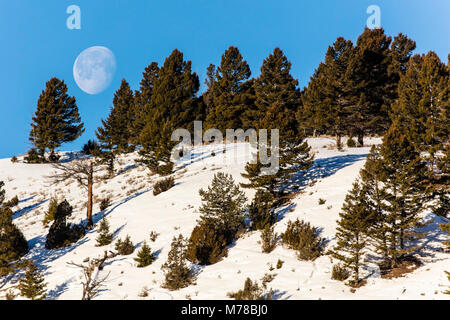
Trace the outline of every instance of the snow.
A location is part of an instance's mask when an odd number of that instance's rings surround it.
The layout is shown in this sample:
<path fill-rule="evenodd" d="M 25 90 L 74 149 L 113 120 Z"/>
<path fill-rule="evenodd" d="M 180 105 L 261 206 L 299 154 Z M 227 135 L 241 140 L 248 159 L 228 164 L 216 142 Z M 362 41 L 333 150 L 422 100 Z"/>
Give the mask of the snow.
<path fill-rule="evenodd" d="M 168 191 L 155 196 L 152 192 L 153 183 L 161 178 L 149 174 L 147 168 L 135 164 L 136 153 L 122 157 L 118 166 L 119 174 L 107 183 L 101 182 L 94 185 L 94 193 L 99 200 L 109 194 L 114 202 L 104 213 L 94 205 L 94 222 L 98 222 L 103 214 L 107 217 L 116 239 L 129 235 L 136 246 L 135 252 L 129 256 L 118 256 L 107 261 L 98 277 L 109 276 L 97 299 L 227 299 L 227 293 L 241 289 L 247 277 L 259 281 L 266 273 L 277 274 L 269 287 L 275 290 L 277 299 L 450 299 L 443 292 L 450 287 L 444 270 L 450 271 L 449 253 L 442 253 L 441 242 L 447 239 L 438 226 L 446 220 L 426 211 L 425 217 L 430 223 L 425 227 L 430 233 L 424 241 L 421 260 L 424 264 L 413 272 L 396 279 L 381 279 L 377 267 L 370 263 L 366 267 L 367 284 L 352 293 L 349 287 L 338 281 L 331 280 L 332 263 L 329 256 L 322 256 L 313 262 L 299 261 L 294 252 L 279 244 L 271 254 L 261 253 L 260 231 L 247 233 L 230 246 L 228 257 L 213 265 L 198 268 L 199 275 L 196 284 L 177 291 L 170 291 L 160 287 L 165 278 L 160 266 L 166 261 L 172 238 L 180 233 L 188 238 L 199 217 L 200 196 L 197 191 L 209 185 L 215 173 L 221 171 L 233 175 L 236 182 L 245 182 L 241 175 L 252 152 L 247 143 L 221 145 L 214 144 L 193 148 L 193 160 L 179 159 L 175 173 L 176 185 Z M 95 247 L 97 232 L 92 229 L 82 240 L 67 248 L 47 251 L 44 247 L 48 227 L 44 227 L 41 222 L 51 197 L 65 198 L 75 207 L 71 222 L 78 223 L 85 219 L 85 191 L 74 180 L 52 186 L 48 177 L 54 170 L 50 165 L 14 163 L 4 158 L 0 162 L 0 179 L 6 183 L 7 199 L 17 194 L 21 200 L 13 220 L 28 239 L 31 249 L 25 258 L 33 259 L 44 274 L 49 292 L 48 299 L 81 299 L 81 269 L 68 265 L 69 262 L 81 263 L 87 258 L 98 258 L 107 250 L 114 250 L 114 243 L 105 247 Z M 334 140 L 330 138 L 309 138 L 308 142 L 315 154 L 315 164 L 304 176 L 296 176 L 293 182 L 299 185 L 300 191 L 288 206 L 279 209 L 280 219 L 275 228 L 278 233 L 284 232 L 288 221 L 300 218 L 319 228 L 322 236 L 329 240 L 328 247 L 333 245 L 337 219 L 346 194 L 363 166 L 371 144 L 381 143 L 379 138 L 367 138 L 365 148 L 346 148 L 342 151 L 336 150 Z M 146 268 L 137 268 L 133 259 L 145 239 L 157 255 L 157 260 Z M 15 285 L 21 274 L 11 275 L 7 284 L 0 280 L 0 290 Z M 77 153 L 64 153 L 65 162 L 77 157 Z M 148 241 L 151 230 L 159 234 L 155 242 Z M 143 288 L 148 288 L 148 297 L 138 297 Z M 253 190 L 244 189 L 249 200 L 255 195 Z M 281 269 L 274 268 L 280 258 L 284 263 Z M 319 198 L 326 199 L 325 204 L 319 205 Z M 224 147 L 228 152 L 222 153 Z"/>

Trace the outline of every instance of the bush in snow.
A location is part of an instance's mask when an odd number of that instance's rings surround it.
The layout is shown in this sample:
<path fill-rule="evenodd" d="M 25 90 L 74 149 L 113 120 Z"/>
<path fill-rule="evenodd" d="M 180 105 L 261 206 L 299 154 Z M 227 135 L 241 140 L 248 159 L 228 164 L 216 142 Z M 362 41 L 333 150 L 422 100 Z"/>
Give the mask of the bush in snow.
<path fill-rule="evenodd" d="M 111 200 L 108 196 L 107 198 L 102 199 L 99 206 L 100 210 L 100 211 L 104 211 L 105 210 L 111 205 Z"/>
<path fill-rule="evenodd" d="M 195 282 L 196 276 L 194 271 L 192 268 L 188 267 L 186 263 L 187 247 L 186 239 L 180 234 L 178 238 L 174 237 L 171 244 L 171 249 L 168 255 L 168 260 L 163 264 L 161 268 L 165 273 L 165 281 L 162 286 L 170 290 L 177 290 L 186 287 Z"/>
<path fill-rule="evenodd" d="M 172 177 L 168 177 L 168 178 L 161 180 L 155 183 L 153 189 L 153 193 L 155 196 L 170 189 L 171 188 L 175 185 L 175 179 Z"/>
<path fill-rule="evenodd" d="M 155 257 L 147 243 L 144 241 L 142 246 L 140 250 L 139 250 L 137 254 L 137 258 L 133 259 L 138 263 L 137 266 L 140 267 L 145 267 L 149 265 L 154 262 L 156 258 Z"/>
<path fill-rule="evenodd" d="M 340 264 L 335 264 L 337 265 L 333 265 L 331 279 L 336 280 L 343 281 L 347 279 L 350 275 L 350 272 L 344 267 Z"/>
<path fill-rule="evenodd" d="M 115 245 L 115 250 L 121 255 L 129 255 L 133 253 L 134 251 L 134 245 L 130 239 L 130 237 L 128 234 L 125 239 L 125 240 L 118 239 Z"/>
<path fill-rule="evenodd" d="M 276 222 L 277 218 L 273 208 L 274 199 L 271 193 L 262 190 L 258 190 L 249 208 L 248 216 L 251 221 L 251 226 L 250 224 L 252 230 L 263 230 L 267 225 L 271 225 Z"/>
<path fill-rule="evenodd" d="M 187 257 L 191 262 L 202 265 L 208 265 L 213 264 L 221 260 L 222 258 L 227 256 L 227 240 L 222 230 L 217 227 L 217 225 L 211 222 L 202 222 L 194 228 L 190 237 L 187 250 Z"/>
<path fill-rule="evenodd" d="M 41 300 L 45 299 L 46 295 L 46 283 L 44 282 L 44 278 L 37 267 L 36 267 L 32 261 L 29 261 L 26 270 L 24 277 L 20 279 L 19 288 L 21 296 L 34 300 Z"/>
<path fill-rule="evenodd" d="M 262 252 L 265 253 L 269 253 L 273 251 L 276 246 L 278 234 L 274 232 L 274 227 L 269 225 L 267 225 L 261 233 L 262 248 Z"/>
<path fill-rule="evenodd" d="M 306 223 L 297 219 L 295 222 L 289 221 L 286 231 L 281 236 L 283 243 L 287 245 L 288 247 L 297 251 L 297 255 L 300 260 L 314 260 L 321 255 L 324 249 L 325 244 L 325 240 L 318 235 L 318 231 L 315 227 L 311 227 L 309 223 Z"/>
<path fill-rule="evenodd" d="M 110 228 L 109 223 L 105 217 L 104 216 L 100 222 L 98 231 L 99 235 L 96 239 L 96 246 L 103 246 L 108 245 L 112 242 L 113 238 L 113 233 L 110 233 Z"/>
<path fill-rule="evenodd" d="M 247 278 L 244 284 L 244 288 L 234 293 L 227 293 L 228 297 L 233 298 L 236 300 L 272 300 L 274 293 L 271 288 L 268 292 L 265 283 L 261 287 L 257 282 L 253 282 L 250 278 Z"/>
<path fill-rule="evenodd" d="M 54 221 L 54 219 L 58 206 L 58 199 L 54 197 L 50 200 L 49 206 L 46 212 L 45 213 L 44 218 L 42 222 L 44 226 L 47 226 L 50 222 Z"/>

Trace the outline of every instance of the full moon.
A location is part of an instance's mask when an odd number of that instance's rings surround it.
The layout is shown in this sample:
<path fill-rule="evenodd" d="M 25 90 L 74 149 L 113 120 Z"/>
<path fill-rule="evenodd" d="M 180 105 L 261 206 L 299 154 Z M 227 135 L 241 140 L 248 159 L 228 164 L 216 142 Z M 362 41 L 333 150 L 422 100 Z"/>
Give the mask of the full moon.
<path fill-rule="evenodd" d="M 116 61 L 113 52 L 108 48 L 100 46 L 94 46 L 82 51 L 77 58 L 73 67 L 73 73 L 74 79 L 80 89 L 89 94 L 94 95 L 104 91 L 110 84 L 114 76 L 116 68 Z"/>

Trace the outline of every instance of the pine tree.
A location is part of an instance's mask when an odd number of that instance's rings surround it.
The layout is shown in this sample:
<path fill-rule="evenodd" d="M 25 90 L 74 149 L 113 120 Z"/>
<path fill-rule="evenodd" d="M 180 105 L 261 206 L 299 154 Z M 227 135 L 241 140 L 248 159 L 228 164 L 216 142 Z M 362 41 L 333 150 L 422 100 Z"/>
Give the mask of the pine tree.
<path fill-rule="evenodd" d="M 264 60 L 260 75 L 255 81 L 254 87 L 256 99 L 255 103 L 256 109 L 250 111 L 251 115 L 255 120 L 254 127 L 268 130 L 279 129 L 279 168 L 268 174 L 262 174 L 263 165 L 260 160 L 260 153 L 255 154 L 256 159 L 255 163 L 248 163 L 242 176 L 250 180 L 249 184 L 242 184 L 243 187 L 252 188 L 262 188 L 274 195 L 281 191 L 283 184 L 296 172 L 308 169 L 312 164 L 312 158 L 309 147 L 305 139 L 304 131 L 300 128 L 295 116 L 301 105 L 300 93 L 297 87 L 298 81 L 294 79 L 290 73 L 291 64 L 280 49 L 276 48 L 268 58 Z M 273 152 L 272 143 L 267 142 L 266 148 Z M 262 142 L 260 138 L 260 146 Z"/>
<path fill-rule="evenodd" d="M 167 166 L 171 167 L 170 154 L 172 149 L 176 144 L 170 140 L 172 131 L 178 128 L 185 128 L 189 130 L 193 127 L 193 121 L 196 119 L 201 108 L 199 108 L 201 99 L 196 97 L 199 87 L 199 80 L 197 74 L 191 72 L 191 61 L 184 61 L 182 53 L 175 49 L 165 61 L 163 66 L 158 70 L 158 77 L 153 84 L 150 104 L 150 108 L 146 108 L 147 116 L 145 120 L 145 127 L 143 128 L 139 137 L 139 143 L 142 147 L 140 151 L 141 159 L 138 160 L 148 165 L 153 172 L 157 167 L 164 166 L 162 173 L 166 174 L 167 170 Z"/>
<path fill-rule="evenodd" d="M 104 216 L 100 222 L 98 232 L 99 234 L 96 239 L 96 246 L 103 246 L 108 245 L 112 242 L 114 235 L 114 234 L 110 232 L 110 226 L 108 220 Z"/>
<path fill-rule="evenodd" d="M 46 298 L 46 284 L 43 276 L 35 265 L 31 260 L 28 264 L 24 277 L 20 279 L 19 286 L 20 291 L 21 295 L 27 298 L 34 300 L 42 300 Z"/>
<path fill-rule="evenodd" d="M 118 254 L 123 255 L 129 255 L 133 253 L 134 251 L 134 245 L 132 241 L 131 240 L 129 235 L 128 234 L 125 238 L 125 240 L 118 239 L 115 245 L 115 250 L 117 250 Z"/>
<path fill-rule="evenodd" d="M 382 28 L 370 29 L 366 28 L 358 38 L 356 45 L 348 62 L 347 73 L 347 88 L 349 91 L 348 98 L 349 102 L 345 112 L 347 125 L 354 135 L 358 137 L 358 144 L 363 146 L 363 139 L 366 134 L 381 134 L 386 131 L 390 123 L 388 114 L 389 96 L 390 79 L 389 70 L 392 61 L 390 46 L 392 39 L 386 36 Z"/>
<path fill-rule="evenodd" d="M 209 88 L 206 94 L 209 100 L 208 111 L 205 124 L 205 128 L 217 128 L 223 132 L 227 129 L 235 129 L 242 128 L 242 114 L 251 103 L 251 81 L 248 80 L 251 74 L 249 66 L 236 47 L 230 46 L 222 56 L 221 62 L 216 71 L 213 65 L 208 68 L 209 80 L 207 84 Z M 212 73 L 215 73 L 213 78 Z"/>
<path fill-rule="evenodd" d="M 302 97 L 303 105 L 298 114 L 299 119 L 314 130 L 323 133 L 335 134 L 338 148 L 341 148 L 341 136 L 348 133 L 347 114 L 346 114 L 349 103 L 350 90 L 348 84 L 348 65 L 354 51 L 353 43 L 339 36 L 331 47 L 330 45 L 325 56 L 325 61 L 319 65 L 311 79 Z"/>
<path fill-rule="evenodd" d="M 195 282 L 195 275 L 194 270 L 186 265 L 187 243 L 186 239 L 180 234 L 178 237 L 174 237 L 171 244 L 171 249 L 168 254 L 168 258 L 166 262 L 162 265 L 161 269 L 165 272 L 165 281 L 163 287 L 171 290 L 175 290 L 186 287 Z"/>
<path fill-rule="evenodd" d="M 274 199 L 271 193 L 260 190 L 257 190 L 253 200 L 249 208 L 248 216 L 251 222 L 251 230 L 260 230 L 264 229 L 267 225 L 271 226 L 277 221 L 277 217 L 274 211 Z"/>
<path fill-rule="evenodd" d="M 357 285 L 360 281 L 360 274 L 359 272 L 365 248 L 367 244 L 368 223 L 370 216 L 369 206 L 366 202 L 366 194 L 359 182 L 355 182 L 351 191 L 347 194 L 338 222 L 336 237 L 337 243 L 330 252 L 333 257 L 343 262 L 344 268 L 350 268 L 353 272 L 353 279 L 352 284 Z"/>
<path fill-rule="evenodd" d="M 145 267 L 149 265 L 154 262 L 156 258 L 155 257 L 151 250 L 146 241 L 145 240 L 141 248 L 138 252 L 137 254 L 137 258 L 133 259 L 138 263 L 137 267 Z"/>
<path fill-rule="evenodd" d="M 214 224 L 220 229 L 222 230 L 229 244 L 234 238 L 235 234 L 243 223 L 244 219 L 245 205 L 246 199 L 245 195 L 234 182 L 232 176 L 221 172 L 218 172 L 214 177 L 211 184 L 206 191 L 201 188 L 199 192 L 203 202 L 199 210 L 201 214 L 200 221 L 210 222 Z"/>
<path fill-rule="evenodd" d="M 378 207 L 378 216 L 375 220 L 373 232 L 371 236 L 376 240 L 387 258 L 388 267 L 397 266 L 400 260 L 418 248 L 409 245 L 407 241 L 421 236 L 412 230 L 419 225 L 420 219 L 419 214 L 424 207 L 424 203 L 426 199 L 427 187 L 424 183 L 425 181 L 426 164 L 411 142 L 399 129 L 398 124 L 394 122 L 384 137 L 380 150 L 380 162 L 377 166 L 379 179 L 381 185 L 379 197 L 383 200 Z"/>
<path fill-rule="evenodd" d="M 96 134 L 98 140 L 102 151 L 100 155 L 102 159 L 108 163 L 108 167 L 111 175 L 114 174 L 114 161 L 118 154 L 130 152 L 133 148 L 130 146 L 131 136 L 129 125 L 132 122 L 134 102 L 134 96 L 127 81 L 123 78 L 122 80 L 120 88 L 115 92 L 113 100 L 113 106 L 107 119 L 105 120 L 101 119 L 102 126 L 97 129 Z"/>
<path fill-rule="evenodd" d="M 54 161 L 56 157 L 54 153 L 55 149 L 61 146 L 62 143 L 73 141 L 81 135 L 84 131 L 75 98 L 71 97 L 67 94 L 67 87 L 65 83 L 56 78 L 52 78 L 46 84 L 46 89 L 42 91 L 37 103 L 37 108 L 35 115 L 32 119 L 32 128 L 29 139 L 35 148 L 38 149 L 41 159 L 45 160 L 44 154 L 47 148 L 50 150 L 50 161 Z"/>

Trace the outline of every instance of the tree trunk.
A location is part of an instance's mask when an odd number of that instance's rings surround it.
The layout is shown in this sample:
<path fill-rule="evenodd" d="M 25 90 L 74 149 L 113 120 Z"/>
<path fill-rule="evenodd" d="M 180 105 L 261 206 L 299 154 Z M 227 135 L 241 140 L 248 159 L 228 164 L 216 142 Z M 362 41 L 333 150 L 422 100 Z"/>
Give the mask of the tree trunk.
<path fill-rule="evenodd" d="M 93 165 L 91 162 L 91 165 L 88 180 L 88 195 L 87 214 L 87 229 L 92 229 L 93 225 L 93 220 L 92 216 L 93 208 Z"/>
<path fill-rule="evenodd" d="M 358 141 L 358 147 L 363 147 L 364 145 L 364 135 L 365 134 L 361 133 L 357 135 Z"/>
<path fill-rule="evenodd" d="M 342 148 L 341 134 L 336 134 L 336 145 L 338 150 L 341 150 Z"/>

